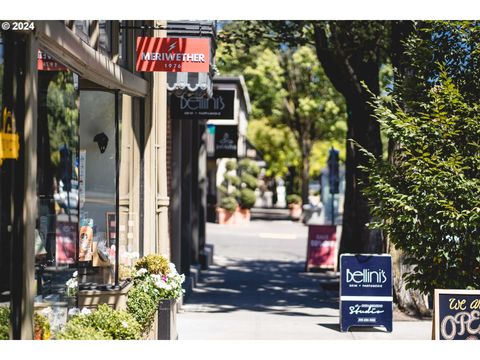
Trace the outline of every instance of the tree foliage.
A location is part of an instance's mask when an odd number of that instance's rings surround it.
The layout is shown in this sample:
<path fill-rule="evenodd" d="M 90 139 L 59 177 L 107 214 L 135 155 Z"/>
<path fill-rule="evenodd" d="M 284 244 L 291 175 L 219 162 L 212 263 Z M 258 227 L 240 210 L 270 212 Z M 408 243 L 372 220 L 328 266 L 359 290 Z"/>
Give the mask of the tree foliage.
<path fill-rule="evenodd" d="M 316 142 L 345 137 L 346 108 L 342 96 L 335 90 L 325 74 L 316 56 L 314 47 L 308 44 L 302 45 L 298 43 L 279 46 L 272 37 L 259 36 L 253 46 L 247 46 L 245 41 L 236 36 L 258 33 L 258 29 L 265 29 L 266 22 L 232 22 L 223 28 L 220 38 L 224 40 L 219 47 L 217 58 L 221 72 L 239 73 L 244 74 L 252 103 L 252 118 L 249 133 L 249 139 L 263 154 L 268 164 L 268 175 L 284 176 L 292 165 L 297 168 L 297 173 L 302 174 L 303 192 L 307 197 L 311 152 Z M 317 165 L 314 171 L 319 172 Z"/>
<path fill-rule="evenodd" d="M 422 104 L 420 113 L 409 114 L 394 101 L 390 103 L 377 99 L 376 114 L 388 135 L 401 145 L 394 165 L 381 161 L 366 151 L 370 159 L 370 165 L 364 168 L 369 178 L 369 185 L 365 191 L 371 202 L 373 213 L 379 220 L 371 225 L 387 231 L 396 247 L 405 251 L 408 257 L 408 263 L 414 265 L 413 271 L 405 276 L 409 286 L 427 293 L 436 288 L 480 288 L 480 104 L 470 103 L 449 77 L 444 68 L 439 66 L 439 78 L 435 85 L 426 93 L 427 101 Z"/>
<path fill-rule="evenodd" d="M 405 71 L 397 76 L 392 99 L 377 100 L 377 115 L 387 134 L 398 146 L 390 164 L 371 159 L 368 169 L 371 186 L 366 190 L 379 220 L 373 225 L 387 230 L 394 245 L 403 250 L 413 268 L 405 276 L 408 286 L 429 293 L 435 288 L 462 288 L 479 286 L 480 254 L 479 231 L 480 131 L 478 115 L 479 68 L 478 64 L 479 36 L 478 23 L 469 21 L 416 22 L 415 29 L 405 42 Z"/>

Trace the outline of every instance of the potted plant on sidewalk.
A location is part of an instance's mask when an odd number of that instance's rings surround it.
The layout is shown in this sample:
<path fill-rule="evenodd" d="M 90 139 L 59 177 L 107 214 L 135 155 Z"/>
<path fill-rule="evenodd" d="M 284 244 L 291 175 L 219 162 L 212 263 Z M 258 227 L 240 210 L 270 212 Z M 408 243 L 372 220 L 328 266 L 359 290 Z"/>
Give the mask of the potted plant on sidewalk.
<path fill-rule="evenodd" d="M 237 199 L 239 197 L 240 193 L 238 189 L 241 183 L 240 178 L 236 174 L 237 165 L 235 161 L 231 160 L 226 163 L 226 171 L 224 175 L 224 179 L 218 189 L 221 196 L 220 205 L 217 209 L 217 220 L 219 224 L 236 224 L 236 213 L 239 207 Z"/>
<path fill-rule="evenodd" d="M 127 304 L 127 309 L 136 319 L 141 324 L 144 337 L 149 339 L 170 340 L 178 338 L 176 327 L 176 317 L 178 302 L 184 291 L 182 287 L 185 277 L 177 272 L 174 264 L 169 262 L 166 258 L 160 255 L 151 254 L 137 261 L 135 267 L 137 271 L 134 280 L 134 287 L 129 293 Z"/>
<path fill-rule="evenodd" d="M 240 175 L 241 184 L 241 188 L 239 198 L 239 205 L 240 207 L 238 211 L 238 223 L 242 223 L 244 224 L 250 222 L 250 209 L 255 205 L 256 201 L 256 196 L 255 191 L 258 186 L 258 177 L 260 170 L 256 162 L 249 159 L 242 159 L 238 164 L 238 172 Z"/>
<path fill-rule="evenodd" d="M 302 200 L 300 196 L 296 194 L 292 194 L 287 196 L 287 204 L 289 211 L 290 218 L 293 220 L 299 220 L 302 214 Z"/>

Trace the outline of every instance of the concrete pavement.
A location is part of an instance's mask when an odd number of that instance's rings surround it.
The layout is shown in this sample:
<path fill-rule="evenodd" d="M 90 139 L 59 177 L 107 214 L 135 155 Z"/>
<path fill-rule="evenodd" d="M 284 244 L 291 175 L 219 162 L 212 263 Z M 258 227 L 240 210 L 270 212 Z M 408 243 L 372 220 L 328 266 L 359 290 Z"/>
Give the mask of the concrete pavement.
<path fill-rule="evenodd" d="M 317 339 L 429 339 L 431 335 L 431 322 L 414 320 L 404 317 L 394 316 L 394 330 L 389 334 L 382 329 L 360 329 L 344 333 L 339 332 L 338 303 L 338 276 L 333 273 L 304 273 L 304 265 L 306 249 L 307 226 L 286 220 L 276 221 L 257 220 L 246 226 L 225 226 L 214 224 L 207 224 L 207 241 L 215 246 L 214 266 L 202 273 L 201 281 L 183 305 L 177 324 L 180 339 L 192 339 L 201 340 L 240 339 L 244 340 L 259 339 L 271 340 L 290 339 L 300 340 Z M 411 321 L 399 321 L 406 318 Z"/>

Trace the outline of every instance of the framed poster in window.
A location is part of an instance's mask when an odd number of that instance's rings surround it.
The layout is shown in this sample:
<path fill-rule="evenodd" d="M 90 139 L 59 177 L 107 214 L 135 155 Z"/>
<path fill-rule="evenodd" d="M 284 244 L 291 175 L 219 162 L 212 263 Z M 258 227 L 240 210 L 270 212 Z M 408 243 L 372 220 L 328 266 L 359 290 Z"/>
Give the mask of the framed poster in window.
<path fill-rule="evenodd" d="M 106 231 L 107 235 L 108 247 L 111 247 L 112 245 L 116 245 L 116 213 L 114 212 L 106 212 Z"/>

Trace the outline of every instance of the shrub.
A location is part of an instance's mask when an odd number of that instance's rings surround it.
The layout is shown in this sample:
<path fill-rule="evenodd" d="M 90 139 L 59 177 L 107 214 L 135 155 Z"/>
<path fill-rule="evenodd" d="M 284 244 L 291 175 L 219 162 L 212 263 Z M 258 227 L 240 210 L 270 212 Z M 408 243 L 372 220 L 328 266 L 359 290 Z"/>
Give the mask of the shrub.
<path fill-rule="evenodd" d="M 128 292 L 127 306 L 127 310 L 135 319 L 140 325 L 142 329 L 142 333 L 146 333 L 149 329 L 154 320 L 154 316 L 158 308 L 159 292 L 152 287 L 144 286 L 144 283 L 138 283 L 133 289 Z"/>
<path fill-rule="evenodd" d="M 227 161 L 226 165 L 224 166 L 226 166 L 226 170 L 228 171 L 232 171 L 236 169 L 237 167 L 236 161 L 232 160 L 228 160 L 230 161 Z"/>
<path fill-rule="evenodd" d="M 112 336 L 100 329 L 92 327 L 88 327 L 78 323 L 70 321 L 66 325 L 63 331 L 57 333 L 56 338 L 58 340 L 113 340 Z"/>
<path fill-rule="evenodd" d="M 224 177 L 225 181 L 226 181 L 230 184 L 236 187 L 240 185 L 241 184 L 241 180 L 238 176 L 229 174 L 225 174 Z"/>
<path fill-rule="evenodd" d="M 150 254 L 138 260 L 135 264 L 136 271 L 142 268 L 146 269 L 148 273 L 153 274 L 162 274 L 167 275 L 170 271 L 170 267 L 168 259 L 161 255 L 155 254 Z"/>
<path fill-rule="evenodd" d="M 258 181 L 256 177 L 248 173 L 242 173 L 241 178 L 242 183 L 243 183 L 250 189 L 255 190 L 258 186 Z"/>
<path fill-rule="evenodd" d="M 290 205 L 295 204 L 300 205 L 302 204 L 302 200 L 300 196 L 296 194 L 292 194 L 287 196 L 287 204 Z"/>
<path fill-rule="evenodd" d="M 242 159 L 238 164 L 238 170 L 242 173 L 246 173 L 250 174 L 255 177 L 259 176 L 260 170 L 260 169 L 258 165 L 255 161 L 248 159 Z"/>
<path fill-rule="evenodd" d="M 120 310 L 114 310 L 105 304 L 101 304 L 96 310 L 89 314 L 80 314 L 73 317 L 68 323 L 75 327 L 79 326 L 85 328 L 91 328 L 103 331 L 108 336 L 115 340 L 137 340 L 141 338 L 141 326 L 129 312 Z"/>
<path fill-rule="evenodd" d="M 256 196 L 254 191 L 250 189 L 246 188 L 241 190 L 240 201 L 240 206 L 244 209 L 251 209 L 254 205 L 256 201 Z"/>
<path fill-rule="evenodd" d="M 406 259 L 405 264 L 412 265 L 412 271 L 403 275 L 408 287 L 428 294 L 437 288 L 450 289 L 480 288 L 480 127 L 479 104 L 468 102 L 444 71 L 440 68 L 438 83 L 427 93 L 428 99 L 422 104 L 420 113 L 405 112 L 396 102 L 384 102 L 378 98 L 376 102 L 376 114 L 386 134 L 400 146 L 392 163 L 378 159 L 363 149 L 363 154 L 369 157 L 369 165 L 362 168 L 369 179 L 365 190 L 376 222 L 369 226 L 385 230 L 395 247 L 405 252 Z"/>
<path fill-rule="evenodd" d="M 0 340 L 9 340 L 10 319 L 10 310 L 9 308 L 4 306 L 0 306 Z"/>
<path fill-rule="evenodd" d="M 235 198 L 228 196 L 224 197 L 223 197 L 220 202 L 220 207 L 224 209 L 233 212 L 237 210 L 238 204 Z"/>

